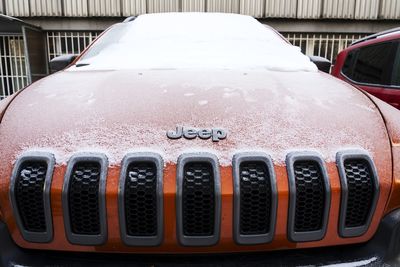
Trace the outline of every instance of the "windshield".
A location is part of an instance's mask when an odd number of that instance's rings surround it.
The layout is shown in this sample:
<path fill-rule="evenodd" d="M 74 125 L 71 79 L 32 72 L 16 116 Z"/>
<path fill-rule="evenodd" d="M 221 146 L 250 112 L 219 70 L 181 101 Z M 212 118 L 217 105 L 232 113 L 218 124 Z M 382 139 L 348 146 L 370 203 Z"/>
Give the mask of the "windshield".
<path fill-rule="evenodd" d="M 167 13 L 143 15 L 131 22 L 116 24 L 101 37 L 96 42 L 70 70 L 138 69 L 189 69 L 193 68 L 210 69 L 265 69 L 285 71 L 317 71 L 316 66 L 310 62 L 309 58 L 302 54 L 299 48 L 291 45 L 273 30 L 260 23 L 252 17 L 240 15 L 211 13 Z"/>

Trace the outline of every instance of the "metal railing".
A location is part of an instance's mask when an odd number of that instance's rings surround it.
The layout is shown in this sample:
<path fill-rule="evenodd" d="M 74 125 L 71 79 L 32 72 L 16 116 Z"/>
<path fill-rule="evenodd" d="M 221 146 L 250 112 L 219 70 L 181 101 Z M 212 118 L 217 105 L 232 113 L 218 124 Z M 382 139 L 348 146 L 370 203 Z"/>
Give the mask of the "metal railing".
<path fill-rule="evenodd" d="M 328 59 L 332 61 L 336 58 L 337 54 L 342 50 L 346 48 L 353 42 L 357 40 L 366 36 L 365 34 L 325 34 L 303 33 L 284 33 L 283 36 L 290 42 L 294 45 L 300 47 L 303 53 L 310 56 L 320 56 Z"/>
<path fill-rule="evenodd" d="M 25 61 L 23 38 L 21 35 L 9 35 L 5 36 L 0 36 L 0 100 L 24 87 L 28 84 L 28 80 L 27 67 Z M 299 33 L 283 33 L 283 36 L 289 40 L 292 44 L 301 48 L 302 52 L 308 55 L 312 55 L 321 56 L 333 61 L 338 53 L 356 40 L 365 37 L 365 34 L 333 34 Z M 57 56 L 65 54 L 79 54 L 98 36 L 100 32 L 86 31 L 76 32 L 78 31 L 51 31 L 47 33 L 47 56 L 49 61 Z"/>
<path fill-rule="evenodd" d="M 0 35 L 0 100 L 12 94 L 28 85 L 28 72 L 27 67 L 25 63 L 25 56 L 23 39 L 22 35 Z"/>
<path fill-rule="evenodd" d="M 65 31 L 61 32 L 47 32 L 47 38 L 48 56 L 49 62 L 53 58 L 60 55 L 67 54 L 73 54 L 77 55 L 81 53 L 99 34 L 99 32 L 85 32 L 87 31 L 77 32 L 76 31 L 70 32 Z"/>

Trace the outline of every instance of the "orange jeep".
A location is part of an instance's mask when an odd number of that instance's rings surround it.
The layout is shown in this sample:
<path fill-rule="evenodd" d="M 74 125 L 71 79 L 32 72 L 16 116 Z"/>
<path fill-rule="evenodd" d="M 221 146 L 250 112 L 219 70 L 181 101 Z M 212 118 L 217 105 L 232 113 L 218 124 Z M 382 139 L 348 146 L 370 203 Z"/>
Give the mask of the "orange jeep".
<path fill-rule="evenodd" d="M 173 13 L 145 15 L 108 28 L 80 57 L 64 56 L 51 61 L 52 69 L 59 72 L 36 82 L 18 93 L 0 102 L 0 265 L 40 266 L 189 265 L 228 265 L 257 264 L 279 266 L 347 263 L 355 265 L 397 264 L 400 250 L 400 111 L 346 83 L 318 70 L 309 59 L 272 29 L 247 16 L 227 14 Z"/>

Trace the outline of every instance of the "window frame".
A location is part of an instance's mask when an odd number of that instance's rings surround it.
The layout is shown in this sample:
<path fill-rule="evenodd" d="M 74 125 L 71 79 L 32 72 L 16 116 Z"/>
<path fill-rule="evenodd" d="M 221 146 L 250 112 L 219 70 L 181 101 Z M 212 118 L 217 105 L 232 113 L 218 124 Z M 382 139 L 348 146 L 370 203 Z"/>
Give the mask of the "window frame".
<path fill-rule="evenodd" d="M 396 57 L 400 57 L 400 41 L 396 39 L 395 40 L 391 40 L 383 42 L 375 43 L 368 45 L 358 47 L 354 49 L 350 50 L 346 53 L 346 57 L 341 68 L 340 73 L 340 74 L 352 83 L 356 85 L 371 87 L 378 88 L 383 88 L 387 89 L 398 90 L 400 89 L 400 85 L 389 85 L 377 84 L 361 82 L 356 81 L 351 78 L 343 72 L 343 67 L 350 53 L 355 53 L 355 58 L 351 64 L 350 68 L 352 73 L 353 71 L 356 63 L 358 59 L 359 53 L 361 49 L 373 46 L 387 43 L 391 43 L 397 46 L 392 48 L 393 49 L 395 54 L 393 55 Z M 393 77 L 391 77 L 391 82 L 393 81 Z M 393 70 L 392 72 L 391 76 L 392 74 L 393 76 Z"/>
<path fill-rule="evenodd" d="M 394 76 L 395 71 L 395 67 L 397 67 L 397 69 L 399 72 L 400 74 L 400 40 L 397 40 L 397 51 L 395 52 L 394 67 L 392 71 L 392 83 L 396 82 L 395 81 Z M 400 88 L 400 76 L 398 79 L 399 85 L 392 85 L 394 86 Z"/>

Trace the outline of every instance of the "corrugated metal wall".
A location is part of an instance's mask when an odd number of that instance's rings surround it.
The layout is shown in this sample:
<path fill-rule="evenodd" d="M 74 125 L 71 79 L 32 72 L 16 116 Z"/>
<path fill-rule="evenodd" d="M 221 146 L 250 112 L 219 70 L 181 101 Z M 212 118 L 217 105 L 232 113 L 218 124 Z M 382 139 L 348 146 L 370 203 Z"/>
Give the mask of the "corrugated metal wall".
<path fill-rule="evenodd" d="M 307 19 L 317 19 L 321 17 L 322 5 L 322 0 L 298 0 L 297 11 L 297 16 L 298 18 Z"/>
<path fill-rule="evenodd" d="M 30 0 L 31 16 L 61 16 L 62 14 L 61 0 Z"/>
<path fill-rule="evenodd" d="M 398 0 L 382 0 L 380 12 L 380 17 L 384 19 L 400 19 L 400 1 Z"/>
<path fill-rule="evenodd" d="M 331 18 L 346 19 L 350 19 L 354 17 L 355 1 L 357 0 L 330 0 L 328 1 L 324 1 L 323 8 L 323 12 L 322 14 L 324 18 Z"/>
<path fill-rule="evenodd" d="M 239 13 L 239 0 L 207 0 L 207 11 L 210 12 L 215 12 L 234 13 Z"/>
<path fill-rule="evenodd" d="M 182 0 L 182 11 L 185 12 L 204 12 L 205 10 L 206 0 Z"/>
<path fill-rule="evenodd" d="M 179 0 L 148 0 L 148 10 L 147 8 L 148 13 L 171 12 L 179 12 L 179 8 L 180 2 Z"/>
<path fill-rule="evenodd" d="M 356 0 L 355 19 L 369 20 L 378 18 L 380 0 Z"/>
<path fill-rule="evenodd" d="M 25 17 L 30 16 L 29 5 L 29 0 L 6 0 L 5 2 L 5 6 L 7 14 L 7 15 L 12 16 L 18 16 Z"/>
<path fill-rule="evenodd" d="M 146 13 L 169 12 L 202 12 L 206 11 L 211 12 L 239 13 L 253 16 L 259 18 L 288 18 L 311 19 L 327 18 L 330 19 L 354 19 L 365 20 L 388 19 L 400 19 L 400 0 L 0 0 L 0 12 L 12 16 L 20 17 L 39 16 L 48 16 L 55 17 L 59 16 L 74 17 L 85 17 L 89 16 L 100 17 L 113 17 L 137 15 Z"/>
<path fill-rule="evenodd" d="M 66 0 L 68 1 L 63 1 L 63 5 L 64 15 L 68 17 L 83 17 L 88 16 L 88 4 L 87 0 Z"/>
<path fill-rule="evenodd" d="M 252 16 L 258 18 L 264 17 L 264 12 L 265 8 L 264 7 L 265 1 L 263 0 L 240 0 L 240 14 L 243 14 Z"/>
<path fill-rule="evenodd" d="M 146 13 L 146 0 L 122 0 L 122 15 L 125 16 L 133 16 Z"/>
<path fill-rule="evenodd" d="M 265 3 L 265 17 L 280 18 L 296 18 L 297 6 L 297 0 L 282 0 L 278 1 L 274 0 L 266 0 Z"/>
<path fill-rule="evenodd" d="M 121 1 L 119 0 L 89 0 L 89 15 L 98 17 L 103 16 L 121 16 Z"/>

